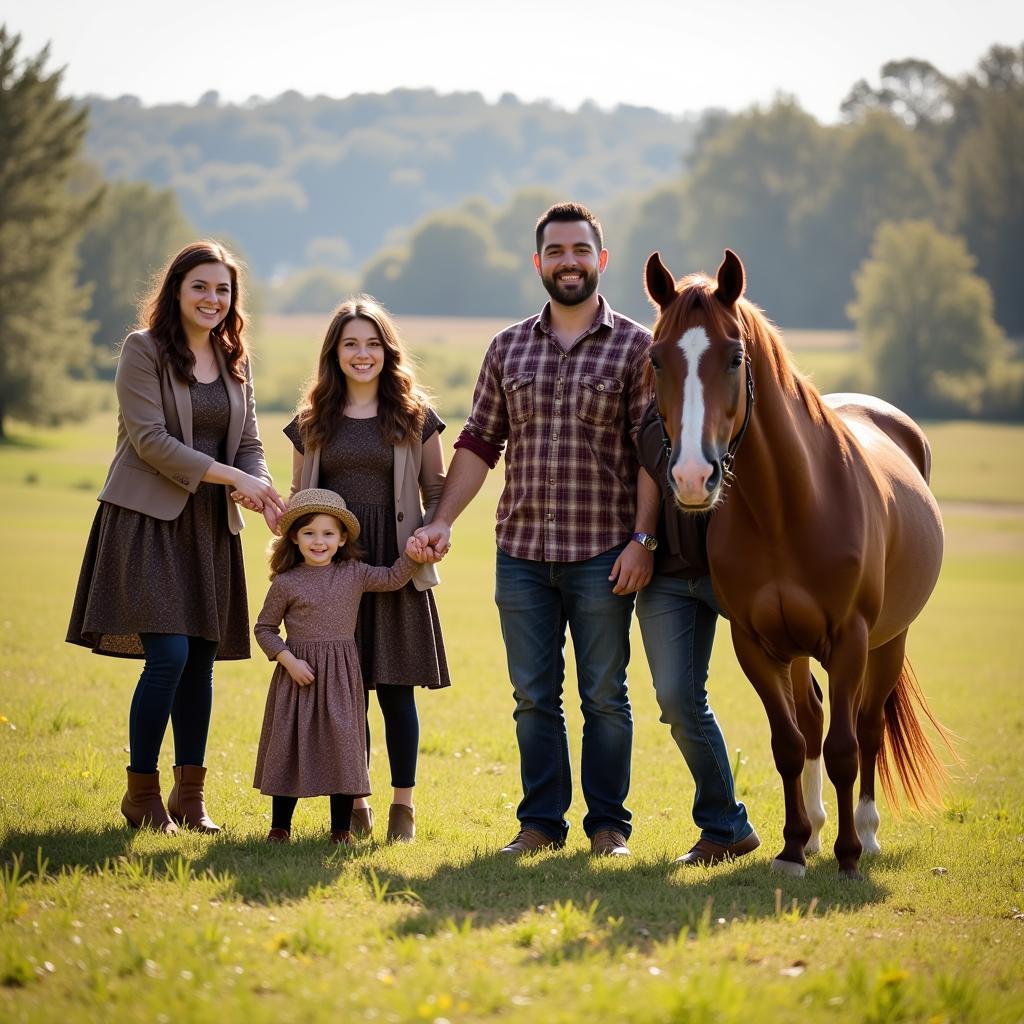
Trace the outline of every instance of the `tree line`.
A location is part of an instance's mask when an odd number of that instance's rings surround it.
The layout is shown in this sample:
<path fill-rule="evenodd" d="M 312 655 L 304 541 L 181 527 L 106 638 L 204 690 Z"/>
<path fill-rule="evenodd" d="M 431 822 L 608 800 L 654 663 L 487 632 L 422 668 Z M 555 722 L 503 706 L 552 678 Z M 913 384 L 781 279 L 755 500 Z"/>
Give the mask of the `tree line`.
<path fill-rule="evenodd" d="M 137 297 L 168 254 L 192 236 L 216 233 L 241 250 L 265 285 L 256 289 L 262 303 L 283 311 L 327 311 L 352 290 L 368 290 L 398 312 L 520 317 L 537 308 L 538 293 L 530 258 L 534 218 L 550 203 L 571 195 L 597 207 L 613 258 L 602 286 L 615 308 L 649 319 L 639 279 L 648 253 L 661 248 L 677 269 L 714 269 L 726 245 L 740 252 L 749 271 L 750 295 L 784 326 L 843 327 L 856 320 L 885 394 L 888 367 L 942 364 L 906 396 L 914 409 L 1021 416 L 1020 373 L 998 382 L 992 376 L 1007 350 L 1004 333 L 1024 334 L 1024 292 L 1016 286 L 1024 253 L 1019 241 L 1024 209 L 1024 47 L 993 46 L 970 74 L 954 80 L 921 60 L 885 64 L 877 81 L 856 82 L 843 105 L 841 123 L 823 126 L 787 97 L 734 115 L 711 111 L 689 122 L 634 107 L 605 113 L 590 105 L 573 114 L 507 97 L 490 105 L 473 93 L 442 98 L 427 90 L 397 90 L 384 96 L 306 99 L 294 93 L 237 107 L 208 94 L 198 105 L 145 108 L 133 99 L 76 101 L 60 94 L 60 73 L 48 69 L 48 54 L 19 55 L 20 39 L 0 26 L 0 429 L 8 415 L 54 419 L 75 409 L 55 367 L 72 376 L 112 373 L 115 348 L 134 320 Z M 929 271 L 967 299 L 931 291 L 934 306 L 948 312 L 960 340 L 941 346 L 909 338 L 900 282 L 885 273 L 906 273 L 914 253 L 940 257 Z M 304 184 L 286 224 L 259 201 L 272 177 L 276 196 Z M 358 150 L 374 169 L 363 181 L 345 178 L 337 160 Z M 356 210 L 370 225 L 372 211 L 387 211 L 373 232 L 354 232 Z M 407 205 L 394 197 L 396 186 L 418 197 Z M 235 186 L 244 179 L 253 185 L 244 202 Z"/>

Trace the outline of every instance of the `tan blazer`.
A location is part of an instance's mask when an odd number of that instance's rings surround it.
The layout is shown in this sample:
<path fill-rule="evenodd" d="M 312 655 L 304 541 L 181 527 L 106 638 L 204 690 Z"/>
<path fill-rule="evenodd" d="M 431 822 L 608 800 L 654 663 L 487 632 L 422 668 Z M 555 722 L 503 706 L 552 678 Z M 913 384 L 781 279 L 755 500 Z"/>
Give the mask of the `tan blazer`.
<path fill-rule="evenodd" d="M 399 553 L 403 551 L 408 539 L 418 527 L 431 520 L 443 489 L 445 476 L 443 472 L 432 472 L 423 466 L 423 444 L 417 438 L 413 443 L 394 445 L 394 499 L 396 528 Z M 291 490 L 292 495 L 298 490 L 319 486 L 320 450 L 307 448 L 303 454 L 301 465 L 293 476 Z M 436 564 L 420 564 L 413 573 L 413 583 L 417 590 L 424 591 L 440 583 Z M 426 511 L 421 501 L 421 494 L 426 503 Z"/>
<path fill-rule="evenodd" d="M 180 381 L 169 365 L 161 365 L 158 346 L 147 330 L 129 334 L 120 355 L 114 380 L 119 406 L 116 451 L 99 499 L 163 520 L 172 520 L 182 513 L 190 493 L 195 493 L 205 473 L 215 460 L 193 448 L 192 408 L 188 385 Z M 221 350 L 213 345 L 229 400 L 229 421 L 225 449 L 226 462 L 258 478 L 271 482 L 256 422 L 250 367 L 246 366 L 246 381 L 240 382 L 229 373 Z M 223 486 L 230 530 L 237 535 L 244 525 L 240 510 L 230 498 L 230 488 Z"/>

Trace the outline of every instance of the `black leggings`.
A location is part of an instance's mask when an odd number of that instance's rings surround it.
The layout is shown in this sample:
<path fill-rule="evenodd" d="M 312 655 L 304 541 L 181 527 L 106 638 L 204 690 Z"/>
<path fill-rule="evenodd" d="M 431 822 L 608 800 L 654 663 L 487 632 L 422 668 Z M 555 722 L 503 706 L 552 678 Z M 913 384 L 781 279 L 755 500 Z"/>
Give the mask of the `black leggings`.
<path fill-rule="evenodd" d="M 375 689 L 384 720 L 386 745 L 391 773 L 391 784 L 393 788 L 410 788 L 415 786 L 419 737 L 419 724 L 415 698 L 415 687 L 407 685 L 381 685 Z M 367 719 L 366 734 L 368 759 L 371 743 L 369 724 Z M 368 712 L 371 691 L 365 690 L 365 704 Z"/>
<path fill-rule="evenodd" d="M 330 795 L 331 827 L 332 832 L 349 831 L 354 797 L 346 794 L 334 794 Z M 272 796 L 272 828 L 290 831 L 293 814 L 298 801 L 298 797 L 282 796 Z"/>

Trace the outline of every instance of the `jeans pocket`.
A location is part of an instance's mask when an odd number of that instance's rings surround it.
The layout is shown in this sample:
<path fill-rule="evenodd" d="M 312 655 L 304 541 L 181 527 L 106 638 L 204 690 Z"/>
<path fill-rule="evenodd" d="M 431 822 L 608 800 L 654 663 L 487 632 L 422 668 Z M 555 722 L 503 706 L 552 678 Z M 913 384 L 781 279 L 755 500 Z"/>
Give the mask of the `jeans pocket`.
<path fill-rule="evenodd" d="M 519 374 L 503 377 L 501 384 L 504 392 L 509 421 L 513 424 L 523 423 L 532 416 L 534 407 L 534 387 L 535 373 Z"/>
<path fill-rule="evenodd" d="M 624 385 L 622 381 L 616 378 L 584 373 L 580 379 L 577 406 L 577 417 L 585 422 L 596 425 L 606 425 L 613 422 L 621 404 L 621 399 Z"/>

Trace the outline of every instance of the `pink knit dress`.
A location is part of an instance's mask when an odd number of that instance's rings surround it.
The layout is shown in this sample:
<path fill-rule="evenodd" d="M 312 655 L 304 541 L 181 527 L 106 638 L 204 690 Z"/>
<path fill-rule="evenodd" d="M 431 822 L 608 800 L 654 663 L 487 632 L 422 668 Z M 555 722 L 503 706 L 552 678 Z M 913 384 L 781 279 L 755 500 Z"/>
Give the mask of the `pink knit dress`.
<path fill-rule="evenodd" d="M 254 629 L 256 641 L 271 661 L 285 648 L 311 666 L 315 679 L 309 686 L 298 686 L 280 664 L 276 667 L 270 684 L 256 762 L 254 786 L 267 795 L 302 797 L 337 794 L 368 795 L 370 791 L 367 768 L 364 700 L 359 653 L 353 636 L 362 593 L 398 590 L 408 582 L 416 565 L 403 554 L 391 567 L 374 567 L 352 559 L 319 567 L 301 564 L 275 577 Z M 287 642 L 279 635 L 282 621 L 286 629 Z"/>

